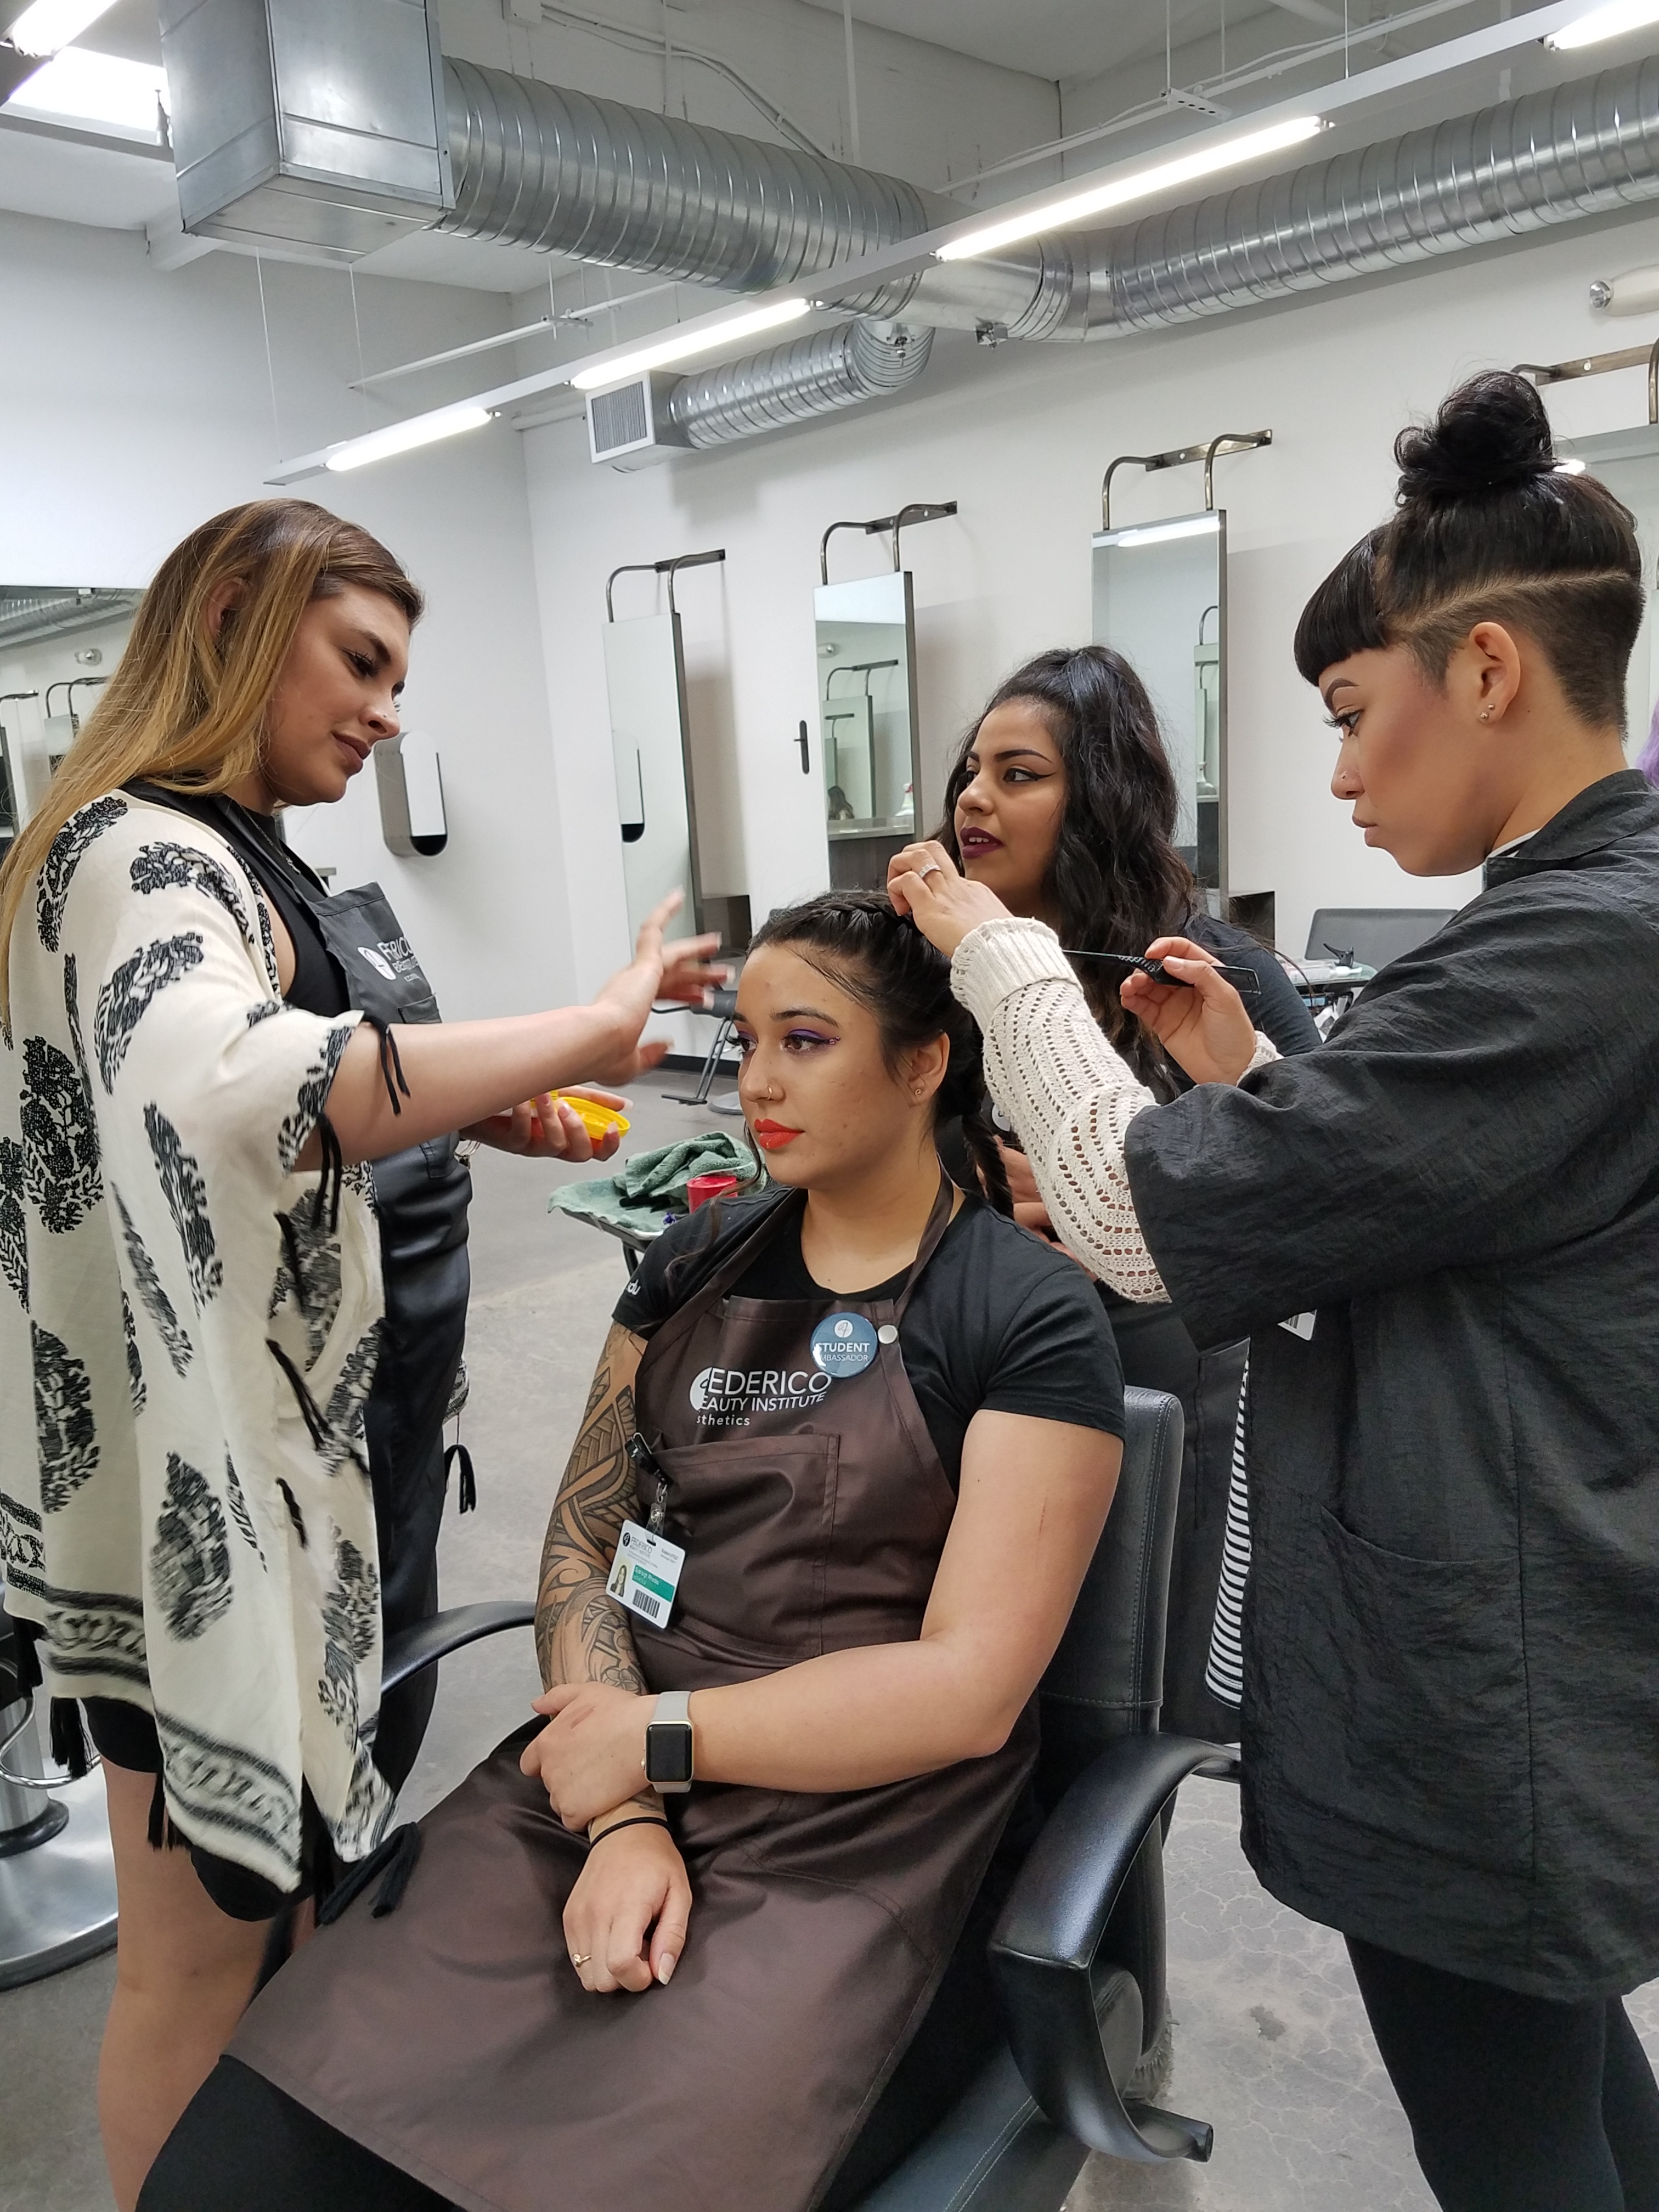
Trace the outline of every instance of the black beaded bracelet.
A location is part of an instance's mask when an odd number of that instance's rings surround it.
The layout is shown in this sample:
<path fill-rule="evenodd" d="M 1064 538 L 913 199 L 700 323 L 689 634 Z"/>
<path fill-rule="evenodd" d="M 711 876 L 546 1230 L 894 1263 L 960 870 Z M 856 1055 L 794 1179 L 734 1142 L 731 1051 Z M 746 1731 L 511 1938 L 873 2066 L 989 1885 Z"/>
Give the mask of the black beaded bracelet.
<path fill-rule="evenodd" d="M 652 1825 L 667 1829 L 670 1824 L 665 1820 L 656 1816 L 639 1815 L 617 1823 L 599 1832 L 599 1835 L 589 1837 L 590 1848 L 605 1837 L 632 1826 L 642 1825 Z"/>

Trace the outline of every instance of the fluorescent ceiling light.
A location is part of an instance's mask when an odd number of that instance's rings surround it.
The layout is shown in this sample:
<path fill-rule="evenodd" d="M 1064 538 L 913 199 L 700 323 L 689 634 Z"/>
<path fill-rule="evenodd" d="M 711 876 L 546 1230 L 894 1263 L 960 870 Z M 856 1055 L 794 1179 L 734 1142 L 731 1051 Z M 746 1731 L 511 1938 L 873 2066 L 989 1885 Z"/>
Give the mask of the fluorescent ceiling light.
<path fill-rule="evenodd" d="M 1219 527 L 1218 516 L 1212 512 L 1164 523 L 1134 526 L 1102 535 L 1103 539 L 1114 546 L 1128 547 L 1150 544 L 1215 533 Z"/>
<path fill-rule="evenodd" d="M 1322 118 L 1316 115 L 1295 118 L 1249 135 L 1206 146 L 1146 169 L 1117 177 L 1103 185 L 958 238 L 938 248 L 938 259 L 945 262 L 979 256 L 1103 211 L 1176 187 L 1226 167 L 1249 162 L 1307 140 L 1325 128 Z M 1659 0 L 1654 0 L 1654 12 L 1659 15 Z"/>
<path fill-rule="evenodd" d="M 715 324 L 674 332 L 574 375 L 570 380 L 574 388 L 586 392 L 620 383 L 653 369 L 721 348 L 810 313 L 812 303 L 806 298 L 790 297 L 774 301 Z"/>
<path fill-rule="evenodd" d="M 23 54 L 49 57 L 70 44 L 112 7 L 115 0 L 33 0 L 4 33 L 9 43 Z"/>
<path fill-rule="evenodd" d="M 1571 51 L 1659 22 L 1659 0 L 1610 0 L 1610 3 L 1595 8 L 1577 21 L 1545 37 L 1542 43 L 1552 51 Z"/>
<path fill-rule="evenodd" d="M 331 471 L 345 471 L 486 425 L 492 418 L 489 410 L 480 405 L 463 404 L 440 409 L 392 425 L 348 442 L 329 455 L 325 465 Z"/>
<path fill-rule="evenodd" d="M 94 124 L 159 137 L 158 102 L 165 103 L 166 80 L 161 68 L 71 46 L 56 54 L 21 83 L 5 104 L 6 108 L 83 124 Z"/>

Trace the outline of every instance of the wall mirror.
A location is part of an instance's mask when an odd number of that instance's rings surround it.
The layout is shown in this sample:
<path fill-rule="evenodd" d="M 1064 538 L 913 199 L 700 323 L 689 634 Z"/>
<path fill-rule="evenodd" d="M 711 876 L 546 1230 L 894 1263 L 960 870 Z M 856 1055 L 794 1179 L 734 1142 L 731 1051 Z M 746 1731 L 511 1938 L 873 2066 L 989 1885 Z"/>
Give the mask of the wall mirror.
<path fill-rule="evenodd" d="M 85 586 L 0 586 L 0 854 L 40 804 L 51 775 L 121 656 L 141 593 L 136 590 Z"/>
<path fill-rule="evenodd" d="M 629 929 L 631 938 L 656 904 L 677 888 L 685 899 L 676 935 L 718 927 L 730 941 L 729 899 L 712 921 L 707 917 L 699 864 L 684 639 L 673 589 L 678 570 L 725 561 L 723 550 L 617 568 L 607 580 L 604 648 Z M 614 587 L 618 577 L 635 572 L 668 577 L 668 611 L 619 619 L 615 612 Z"/>
<path fill-rule="evenodd" d="M 1093 540 L 1093 640 L 1117 650 L 1135 667 L 1152 698 L 1176 781 L 1179 801 L 1175 841 L 1200 884 L 1224 894 L 1224 802 L 1226 758 L 1226 535 L 1224 510 L 1212 510 L 1156 523 L 1102 531 Z"/>
<path fill-rule="evenodd" d="M 913 586 L 911 574 L 900 567 L 900 532 L 908 525 L 956 514 L 954 502 L 910 506 L 868 523 L 832 523 L 820 543 L 821 585 L 815 592 L 817 708 L 830 884 L 835 889 L 884 886 L 888 860 L 915 836 L 921 762 Z M 892 574 L 839 583 L 828 580 L 828 546 L 837 530 L 890 536 Z"/>
<path fill-rule="evenodd" d="M 1659 425 L 1650 424 L 1557 443 L 1559 454 L 1581 459 L 1632 513 L 1636 521 L 1648 599 L 1630 664 L 1626 684 L 1626 751 L 1632 762 L 1640 755 L 1659 712 L 1659 639 L 1655 636 L 1654 580 L 1659 571 Z"/>

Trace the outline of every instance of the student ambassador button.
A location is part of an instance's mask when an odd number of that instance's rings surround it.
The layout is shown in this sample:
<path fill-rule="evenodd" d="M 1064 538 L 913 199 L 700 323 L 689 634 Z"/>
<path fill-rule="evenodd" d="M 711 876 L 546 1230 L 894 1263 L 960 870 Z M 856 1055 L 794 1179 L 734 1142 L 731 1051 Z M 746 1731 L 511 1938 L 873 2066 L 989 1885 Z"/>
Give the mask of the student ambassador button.
<path fill-rule="evenodd" d="M 870 1365 L 878 1354 L 878 1335 L 872 1325 L 860 1316 L 843 1312 L 829 1315 L 816 1328 L 811 1344 L 812 1357 L 819 1370 L 834 1379 L 856 1376 Z"/>

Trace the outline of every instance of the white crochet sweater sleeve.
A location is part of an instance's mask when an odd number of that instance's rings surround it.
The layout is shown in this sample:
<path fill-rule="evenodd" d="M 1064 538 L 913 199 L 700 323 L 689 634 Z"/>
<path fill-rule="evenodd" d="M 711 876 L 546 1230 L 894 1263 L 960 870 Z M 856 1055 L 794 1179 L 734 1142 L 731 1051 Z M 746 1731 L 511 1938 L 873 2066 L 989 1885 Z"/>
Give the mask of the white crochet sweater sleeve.
<path fill-rule="evenodd" d="M 1125 1134 L 1134 1116 L 1158 1102 L 1103 1037 L 1054 933 L 1041 922 L 1009 917 L 981 924 L 963 939 L 952 961 L 952 987 L 982 1030 L 987 1086 L 1021 1138 L 1056 1236 L 1115 1292 L 1136 1302 L 1156 1303 L 1168 1297 L 1135 1215 L 1124 1158 Z M 1279 1057 L 1271 1042 L 1258 1033 L 1253 1069 Z"/>

